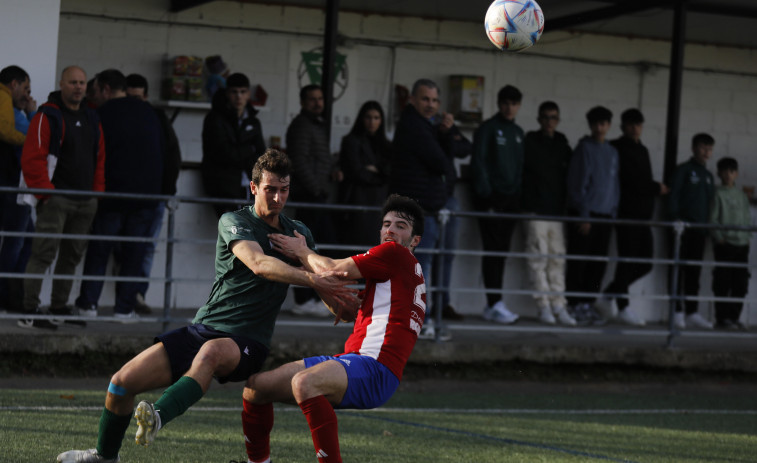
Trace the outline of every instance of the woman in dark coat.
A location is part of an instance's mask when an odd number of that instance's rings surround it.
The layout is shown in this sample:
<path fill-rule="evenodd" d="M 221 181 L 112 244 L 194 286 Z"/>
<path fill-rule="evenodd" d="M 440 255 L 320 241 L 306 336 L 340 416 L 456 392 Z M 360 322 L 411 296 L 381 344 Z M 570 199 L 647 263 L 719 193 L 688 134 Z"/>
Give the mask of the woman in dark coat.
<path fill-rule="evenodd" d="M 344 178 L 340 186 L 339 199 L 340 204 L 379 207 L 384 203 L 387 195 L 391 149 L 391 144 L 386 136 L 384 111 L 377 101 L 367 101 L 361 108 L 350 132 L 342 140 L 340 155 L 340 163 Z M 343 216 L 349 226 L 340 226 L 336 228 L 345 232 L 340 241 L 344 244 L 375 245 L 379 230 L 376 224 L 381 222 L 380 211 L 374 210 L 348 212 Z"/>

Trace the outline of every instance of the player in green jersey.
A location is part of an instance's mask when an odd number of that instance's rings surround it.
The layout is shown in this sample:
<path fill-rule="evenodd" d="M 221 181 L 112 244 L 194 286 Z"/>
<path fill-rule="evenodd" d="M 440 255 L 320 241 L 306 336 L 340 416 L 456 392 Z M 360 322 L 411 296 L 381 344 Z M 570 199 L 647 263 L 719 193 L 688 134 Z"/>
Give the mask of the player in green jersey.
<path fill-rule="evenodd" d="M 287 156 L 275 150 L 269 150 L 258 159 L 252 172 L 251 191 L 255 198 L 254 204 L 237 211 L 225 213 L 220 219 L 215 262 L 216 276 L 208 301 L 197 313 L 191 325 L 157 336 L 156 343 L 125 364 L 111 379 L 100 421 L 97 447 L 89 450 L 72 450 L 58 455 L 57 462 L 65 463 L 120 462 L 118 452 L 131 419 L 135 396 L 145 391 L 169 386 L 155 404 L 140 401 L 134 414 L 138 422 L 137 444 L 149 445 L 161 427 L 184 412 L 206 393 L 214 376 L 219 382 L 244 381 L 261 368 L 268 353 L 275 320 L 290 284 L 312 287 L 330 308 L 356 307 L 358 303 L 345 272 L 332 272 L 317 274 L 292 266 L 287 258 L 274 249 L 267 234 L 279 232 L 293 237 L 295 230 L 306 237 L 307 245 L 315 250 L 312 235 L 305 225 L 282 214 L 289 192 L 291 165 Z"/>

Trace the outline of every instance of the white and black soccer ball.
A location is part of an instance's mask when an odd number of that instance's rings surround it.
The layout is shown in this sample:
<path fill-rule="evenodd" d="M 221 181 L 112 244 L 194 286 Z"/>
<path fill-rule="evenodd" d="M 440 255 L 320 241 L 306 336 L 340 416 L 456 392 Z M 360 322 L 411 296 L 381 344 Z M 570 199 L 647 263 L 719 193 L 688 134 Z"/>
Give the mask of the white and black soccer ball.
<path fill-rule="evenodd" d="M 512 51 L 521 51 L 534 45 L 541 35 L 544 28 L 544 14 L 535 0 L 495 0 L 488 9 L 485 18 L 485 28 L 487 36 L 494 45 L 501 50 Z"/>

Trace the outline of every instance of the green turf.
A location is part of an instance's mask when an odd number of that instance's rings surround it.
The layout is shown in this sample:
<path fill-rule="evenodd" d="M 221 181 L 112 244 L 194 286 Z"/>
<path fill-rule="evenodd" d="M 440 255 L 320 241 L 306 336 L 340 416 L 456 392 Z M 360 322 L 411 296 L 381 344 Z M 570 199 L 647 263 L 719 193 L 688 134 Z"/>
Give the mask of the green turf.
<path fill-rule="evenodd" d="M 663 391 L 572 392 L 552 393 L 493 391 L 482 393 L 398 392 L 382 411 L 342 411 L 338 413 L 343 460 L 349 462 L 574 462 L 599 461 L 668 462 L 757 462 L 757 414 L 728 411 L 757 411 L 757 395 L 741 388 L 738 393 L 670 393 Z M 102 391 L 52 391 L 0 389 L 0 463 L 51 462 L 63 450 L 94 447 L 103 395 Z M 196 407 L 164 428 L 151 448 L 143 448 L 133 444 L 134 423 L 130 428 L 121 451 L 122 463 L 211 462 L 245 461 L 239 414 L 240 400 L 237 389 L 212 390 Z M 298 408 L 277 406 L 275 427 L 272 436 L 273 459 L 276 463 L 295 462 L 315 462 L 308 428 Z M 469 412 L 475 410 L 507 409 L 505 413 Z M 17 409 L 13 407 L 54 407 L 40 410 Z M 234 408 L 217 411 L 203 410 L 210 407 Z M 608 413 L 580 413 L 581 411 L 604 410 Z M 156 400 L 157 392 L 141 398 Z M 680 413 L 707 409 L 710 413 Z M 680 411 L 651 412 L 660 409 Z"/>

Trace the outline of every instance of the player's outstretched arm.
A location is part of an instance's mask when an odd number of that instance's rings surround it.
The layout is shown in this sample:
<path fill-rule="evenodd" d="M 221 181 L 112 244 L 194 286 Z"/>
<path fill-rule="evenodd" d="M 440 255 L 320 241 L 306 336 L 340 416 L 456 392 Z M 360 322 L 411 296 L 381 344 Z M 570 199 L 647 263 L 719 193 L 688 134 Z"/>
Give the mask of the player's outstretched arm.
<path fill-rule="evenodd" d="M 350 280 L 346 272 L 332 271 L 319 274 L 293 267 L 278 259 L 266 255 L 258 243 L 250 240 L 237 240 L 232 243 L 230 247 L 235 256 L 256 274 L 268 280 L 310 287 L 336 305 L 350 306 L 354 305 L 356 290 L 346 287 L 357 282 Z"/>
<path fill-rule="evenodd" d="M 299 260 L 306 269 L 316 273 L 321 273 L 331 271 L 339 273 L 346 273 L 347 278 L 354 279 L 359 279 L 363 277 L 357 266 L 351 258 L 339 259 L 334 259 L 318 254 L 308 247 L 304 236 L 295 230 L 295 236 L 291 237 L 281 234 L 272 234 L 268 235 L 274 249 L 290 258 Z"/>

